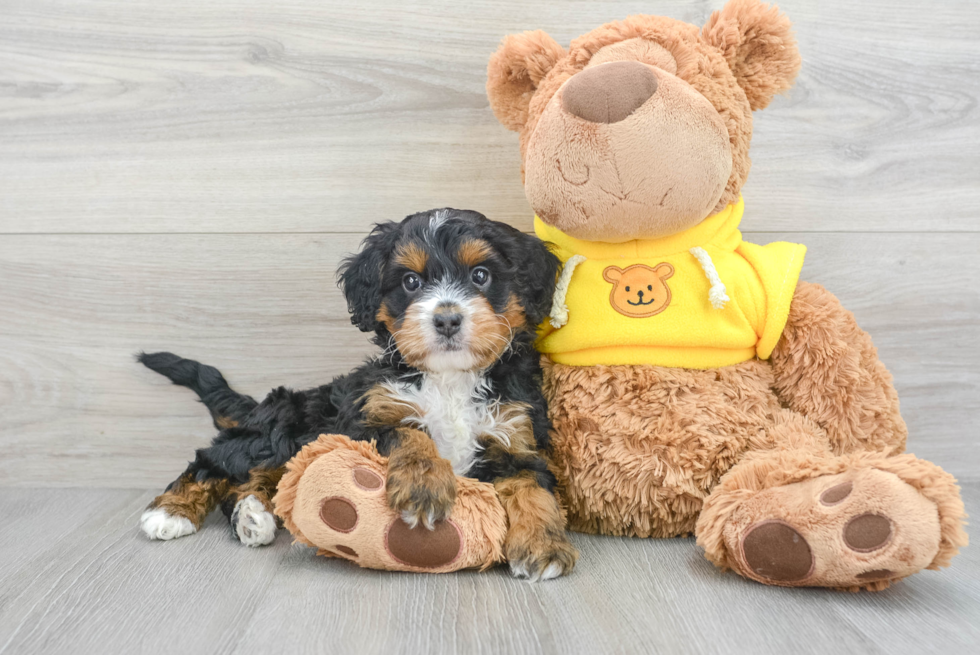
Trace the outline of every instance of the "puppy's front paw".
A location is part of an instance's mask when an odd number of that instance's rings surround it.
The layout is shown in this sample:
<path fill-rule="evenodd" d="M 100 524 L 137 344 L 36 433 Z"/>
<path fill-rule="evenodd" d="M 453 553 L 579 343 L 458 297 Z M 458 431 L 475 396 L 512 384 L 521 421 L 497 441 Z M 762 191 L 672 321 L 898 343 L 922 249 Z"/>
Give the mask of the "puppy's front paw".
<path fill-rule="evenodd" d="M 168 513 L 164 508 L 149 508 L 140 516 L 140 529 L 152 540 L 169 540 L 174 539 L 195 533 L 197 529 L 188 518 Z"/>
<path fill-rule="evenodd" d="M 578 558 L 578 552 L 563 532 L 555 533 L 549 529 L 536 534 L 508 535 L 505 550 L 511 572 L 515 577 L 533 582 L 553 579 L 570 573 Z"/>
<path fill-rule="evenodd" d="M 434 527 L 436 522 L 448 518 L 456 498 L 456 477 L 449 462 L 443 459 L 417 458 L 400 458 L 394 457 L 390 460 L 387 476 L 387 497 L 389 506 L 400 513 L 404 522 L 414 529 L 420 522 L 431 531 Z"/>

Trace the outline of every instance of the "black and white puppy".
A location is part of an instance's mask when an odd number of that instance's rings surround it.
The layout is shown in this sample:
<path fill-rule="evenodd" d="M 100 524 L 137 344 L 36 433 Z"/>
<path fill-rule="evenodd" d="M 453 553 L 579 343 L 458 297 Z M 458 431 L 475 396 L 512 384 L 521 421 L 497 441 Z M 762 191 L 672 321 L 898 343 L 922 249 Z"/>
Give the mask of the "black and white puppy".
<path fill-rule="evenodd" d="M 373 334 L 381 354 L 359 368 L 320 387 L 304 391 L 276 388 L 260 403 L 231 389 L 217 369 L 167 353 L 141 354 L 143 364 L 196 391 L 210 411 L 220 434 L 140 517 L 143 531 L 152 539 L 171 539 L 196 532 L 209 512 L 220 502 L 238 539 L 251 547 L 271 543 L 277 528 L 270 501 L 287 460 L 322 433 L 340 433 L 356 440 L 376 440 L 379 451 L 389 457 L 387 500 L 409 525 L 430 528 L 449 514 L 456 496 L 456 474 L 494 483 L 510 522 L 504 550 L 514 576 L 545 580 L 565 574 L 573 568 L 578 554 L 566 537 L 564 520 L 553 493 L 555 481 L 546 461 L 550 425 L 542 392 L 539 356 L 533 346 L 536 327 L 549 313 L 559 261 L 538 239 L 475 212 L 440 209 L 377 225 L 364 242 L 360 253 L 344 260 L 338 276 L 355 326 Z"/>

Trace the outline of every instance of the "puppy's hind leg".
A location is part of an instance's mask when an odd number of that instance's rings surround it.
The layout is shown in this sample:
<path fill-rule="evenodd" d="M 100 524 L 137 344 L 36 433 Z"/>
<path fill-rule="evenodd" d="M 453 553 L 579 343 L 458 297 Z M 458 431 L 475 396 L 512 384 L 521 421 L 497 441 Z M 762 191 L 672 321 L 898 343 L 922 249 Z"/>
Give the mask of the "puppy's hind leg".
<path fill-rule="evenodd" d="M 578 551 L 570 542 L 565 532 L 565 521 L 554 494 L 543 486 L 534 471 L 524 469 L 510 477 L 499 478 L 493 482 L 506 513 L 509 526 L 505 541 L 505 553 L 512 573 L 515 577 L 536 581 L 550 580 L 568 574 L 573 569 L 578 557 Z M 542 477 L 551 478 L 546 473 Z"/>
<path fill-rule="evenodd" d="M 249 471 L 249 479 L 246 483 L 232 488 L 222 502 L 222 510 L 229 518 L 233 535 L 246 546 L 255 547 L 271 544 L 275 537 L 279 524 L 273 512 L 272 498 L 275 494 L 278 483 L 285 471 L 284 466 L 276 469 L 255 468 Z"/>
<path fill-rule="evenodd" d="M 172 483 L 164 493 L 156 497 L 142 514 L 140 520 L 140 528 L 150 539 L 161 540 L 169 540 L 196 533 L 206 517 L 215 507 L 219 499 L 226 494 L 229 485 L 227 480 L 218 478 L 197 480 L 197 471 L 192 466 L 179 478 Z"/>
<path fill-rule="evenodd" d="M 475 471 L 477 478 L 492 481 L 508 520 L 508 527 L 504 543 L 504 553 L 514 577 L 537 581 L 548 580 L 566 575 L 572 571 L 579 555 L 566 533 L 566 520 L 554 493 L 555 479 L 544 456 L 535 450 L 536 443 L 528 423 L 526 429 L 515 431 L 510 437 L 510 444 L 505 444 L 492 437 L 480 439 L 484 448 L 482 458 Z"/>

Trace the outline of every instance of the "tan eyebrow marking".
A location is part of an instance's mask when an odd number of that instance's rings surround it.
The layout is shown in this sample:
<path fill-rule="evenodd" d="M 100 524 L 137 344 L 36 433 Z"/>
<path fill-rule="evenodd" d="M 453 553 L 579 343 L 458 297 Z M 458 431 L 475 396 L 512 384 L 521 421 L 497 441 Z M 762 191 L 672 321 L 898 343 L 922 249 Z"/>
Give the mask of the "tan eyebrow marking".
<path fill-rule="evenodd" d="M 486 260 L 492 252 L 490 245 L 485 241 L 476 239 L 463 242 L 459 248 L 457 255 L 458 261 L 464 265 L 470 267 L 476 266 Z"/>
<path fill-rule="evenodd" d="M 400 246 L 395 258 L 395 262 L 408 268 L 418 273 L 422 273 L 427 265 L 428 259 L 428 255 L 426 251 L 416 243 L 410 243 L 406 245 Z"/>

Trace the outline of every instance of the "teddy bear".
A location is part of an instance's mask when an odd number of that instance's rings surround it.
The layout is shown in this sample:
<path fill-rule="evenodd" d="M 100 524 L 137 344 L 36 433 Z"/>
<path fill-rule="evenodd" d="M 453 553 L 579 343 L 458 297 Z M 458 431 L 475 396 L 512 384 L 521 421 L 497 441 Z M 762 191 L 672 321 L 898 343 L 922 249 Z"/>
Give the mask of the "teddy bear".
<path fill-rule="evenodd" d="M 552 459 L 571 529 L 587 533 L 659 538 L 694 534 L 708 561 L 764 584 L 878 590 L 921 570 L 943 568 L 967 541 L 964 509 L 955 479 L 934 464 L 903 453 L 907 435 L 893 383 L 870 338 L 826 288 L 799 280 L 806 247 L 788 243 L 758 245 L 743 241 L 739 226 L 746 208 L 740 192 L 749 172 L 753 114 L 792 85 L 802 63 L 789 20 L 776 8 L 755 0 L 732 0 L 700 27 L 661 16 L 640 15 L 604 25 L 572 41 L 567 50 L 541 30 L 507 36 L 489 62 L 487 90 L 492 110 L 503 126 L 519 133 L 524 191 L 534 213 L 534 230 L 564 261 L 551 314 L 537 341 L 545 364 L 545 390 L 553 423 Z"/>

